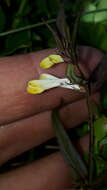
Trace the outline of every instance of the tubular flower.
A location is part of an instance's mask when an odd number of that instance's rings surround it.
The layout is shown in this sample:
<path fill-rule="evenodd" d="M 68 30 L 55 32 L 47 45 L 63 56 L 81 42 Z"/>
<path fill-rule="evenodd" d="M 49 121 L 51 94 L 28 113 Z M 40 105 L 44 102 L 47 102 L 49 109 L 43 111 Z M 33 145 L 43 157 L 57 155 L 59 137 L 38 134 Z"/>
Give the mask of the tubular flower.
<path fill-rule="evenodd" d="M 62 78 L 62 79 L 49 74 L 41 74 L 38 80 L 32 80 L 28 82 L 27 91 L 28 93 L 33 94 L 40 94 L 45 91 L 52 88 L 59 87 L 71 89 L 80 90 L 80 89 L 79 85 L 75 84 L 71 84 L 69 80 L 70 79 L 64 78 Z"/>
<path fill-rule="evenodd" d="M 49 68 L 58 63 L 64 62 L 63 58 L 59 55 L 55 54 L 52 54 L 42 60 L 40 63 L 40 67 L 44 69 L 45 69 Z"/>

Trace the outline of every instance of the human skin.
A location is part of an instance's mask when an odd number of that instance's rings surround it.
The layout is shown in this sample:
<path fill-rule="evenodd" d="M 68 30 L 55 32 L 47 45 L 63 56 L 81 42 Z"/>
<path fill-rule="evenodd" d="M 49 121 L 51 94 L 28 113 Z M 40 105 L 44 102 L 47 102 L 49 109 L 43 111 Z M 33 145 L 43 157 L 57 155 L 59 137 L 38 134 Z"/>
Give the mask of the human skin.
<path fill-rule="evenodd" d="M 59 77 L 63 77 L 66 69 L 67 63 L 61 63 L 54 67 L 50 69 L 43 70 L 39 68 L 39 62 L 49 54 L 55 53 L 55 50 L 49 49 L 51 50 L 45 50 L 24 55 L 0 58 L 0 98 L 1 102 L 0 107 L 0 126 L 1 124 L 0 133 L 0 163 L 1 165 L 10 159 L 40 144 L 53 137 L 54 133 L 52 127 L 51 114 L 51 110 L 61 104 L 62 97 L 65 104 L 66 104 L 60 111 L 60 116 L 63 123 L 65 127 L 74 127 L 86 120 L 88 115 L 87 110 L 86 102 L 84 98 L 84 93 L 79 92 L 66 89 L 55 88 L 44 93 L 40 95 L 31 95 L 26 92 L 27 81 L 38 78 L 40 73 L 49 73 Z M 31 164 L 7 173 L 0 176 L 0 186 L 2 190 L 7 190 L 9 186 L 13 190 L 35 190 L 39 190 L 46 189 L 53 190 L 62 189 L 70 187 L 72 183 L 71 176 L 70 172 L 68 167 L 59 153 L 54 153 L 54 154 Z M 102 56 L 102 53 L 95 49 L 87 47 L 80 47 L 79 50 L 79 63 L 85 74 L 88 76 L 99 62 Z M 80 145 L 85 151 L 88 147 L 88 138 L 84 137 L 84 138 L 80 140 Z M 97 92 L 94 96 L 94 100 L 98 102 L 99 96 Z M 77 111 L 81 109 L 81 112 Z"/>

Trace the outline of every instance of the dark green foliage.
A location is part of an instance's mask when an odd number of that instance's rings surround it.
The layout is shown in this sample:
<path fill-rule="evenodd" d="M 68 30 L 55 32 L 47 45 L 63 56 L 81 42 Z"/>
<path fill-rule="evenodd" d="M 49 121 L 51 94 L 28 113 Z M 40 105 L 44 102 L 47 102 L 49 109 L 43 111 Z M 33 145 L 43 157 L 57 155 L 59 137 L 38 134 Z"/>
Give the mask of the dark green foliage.
<path fill-rule="evenodd" d="M 37 24 L 42 22 L 42 18 L 46 18 L 46 20 L 56 18 L 59 6 L 59 1 L 55 0 L 54 3 L 50 0 L 49 1 L 45 0 L 33 1 L 32 2 L 28 0 L 15 0 L 17 1 L 9 0 L 4 0 L 6 1 L 1 0 L 0 15 L 0 32 L 6 31 L 10 31 L 16 29 L 33 24 Z M 24 32 L 19 32 L 16 34 L 9 35 L 2 37 L 0 37 L 0 56 L 10 55 L 20 53 L 24 53 L 41 49 L 47 48 L 51 48 L 55 47 L 55 44 L 53 40 L 52 36 L 50 32 L 46 27 L 47 26 L 42 26 L 32 30 L 22 31 Z"/>
<path fill-rule="evenodd" d="M 87 123 L 86 123 L 81 126 L 77 128 L 76 132 L 79 137 L 84 136 L 89 132 L 89 127 Z"/>
<path fill-rule="evenodd" d="M 2 32 L 5 26 L 5 22 L 6 22 L 5 18 L 5 14 L 1 6 L 0 8 L 0 32 Z"/>
<path fill-rule="evenodd" d="M 84 43 L 86 45 L 92 46 L 96 48 L 98 48 L 105 52 L 107 51 L 107 30 L 106 32 L 107 27 L 107 23 L 81 23 L 79 31 L 79 37 L 80 37 L 79 39 L 80 43 Z"/>
<path fill-rule="evenodd" d="M 102 108 L 106 110 L 107 110 L 107 87 L 106 89 L 107 84 L 106 82 L 102 90 L 101 96 L 101 100 Z"/>

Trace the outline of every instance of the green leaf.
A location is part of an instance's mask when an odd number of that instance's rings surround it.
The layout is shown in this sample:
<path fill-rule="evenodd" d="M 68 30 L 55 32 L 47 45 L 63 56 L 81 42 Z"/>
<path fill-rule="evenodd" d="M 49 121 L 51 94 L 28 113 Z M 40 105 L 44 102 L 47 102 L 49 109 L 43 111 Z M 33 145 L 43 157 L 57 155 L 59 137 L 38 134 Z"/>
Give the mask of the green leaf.
<path fill-rule="evenodd" d="M 6 20 L 5 19 L 5 14 L 1 6 L 0 9 L 0 32 L 3 31 L 5 24 Z"/>
<path fill-rule="evenodd" d="M 98 153 L 98 144 L 107 134 L 107 117 L 103 116 L 101 116 L 101 117 L 97 119 L 94 123 L 94 128 L 95 142 L 95 153 Z"/>
<path fill-rule="evenodd" d="M 102 188 L 102 186 L 104 186 L 107 185 L 107 170 L 105 171 L 100 175 L 93 181 L 93 188 L 94 190 L 101 190 L 97 188 Z M 102 189 L 101 189 L 102 190 Z"/>
<path fill-rule="evenodd" d="M 8 37 L 5 42 L 5 51 L 3 54 L 1 51 L 1 55 L 3 56 L 5 55 L 9 55 L 11 54 L 17 50 L 23 48 L 30 47 L 31 45 L 30 36 L 29 32 L 22 32 L 12 35 L 8 36 Z"/>
<path fill-rule="evenodd" d="M 18 3 L 18 10 L 15 15 L 15 17 L 19 17 L 26 16 L 29 12 L 31 9 L 29 3 L 29 1 L 27 0 L 18 0 L 17 5 Z"/>
<path fill-rule="evenodd" d="M 107 136 L 103 138 L 99 143 L 99 148 L 100 156 L 106 160 L 106 165 L 107 163 Z"/>
<path fill-rule="evenodd" d="M 87 169 L 79 154 L 76 150 L 72 143 L 71 142 L 64 128 L 63 127 L 59 118 L 59 114 L 57 109 L 55 109 L 54 111 L 53 109 L 52 116 L 53 125 L 60 147 L 60 148 L 65 159 L 65 160 L 71 168 L 71 172 L 73 171 L 74 178 L 76 178 L 81 179 L 79 178 L 85 179 L 87 175 Z"/>
<path fill-rule="evenodd" d="M 14 28 L 18 28 L 25 25 L 26 27 L 27 22 L 26 21 L 27 19 L 24 20 L 24 17 L 29 13 L 30 9 L 28 2 L 28 0 L 21 0 L 20 3 L 18 11 L 15 13 L 12 25 L 11 27 Z"/>
<path fill-rule="evenodd" d="M 85 136 L 89 131 L 89 127 L 87 122 L 86 124 L 85 124 L 82 126 L 76 129 L 76 134 L 80 137 Z"/>
<path fill-rule="evenodd" d="M 84 7 L 87 7 L 88 3 L 89 5 L 90 0 L 84 0 L 86 1 L 82 0 L 76 0 L 73 2 L 74 6 L 74 13 L 78 13 L 78 11 L 82 11 L 86 8 Z M 71 1 L 70 0 L 70 2 L 71 2 Z"/>
<path fill-rule="evenodd" d="M 96 23 L 92 22 L 94 23 L 89 23 L 81 22 L 79 32 L 79 39 L 81 39 L 82 44 L 90 46 L 92 46 L 101 50 L 105 52 L 107 52 L 107 34 L 106 30 L 107 26 L 107 22 L 105 23 Z"/>
<path fill-rule="evenodd" d="M 81 17 L 81 21 L 86 22 L 94 22 L 94 14 L 95 16 L 94 12 L 93 14 L 84 15 Z M 96 10 L 96 6 L 93 4 L 92 3 L 88 4 L 89 5 L 85 8 L 84 12 L 85 10 L 85 12 L 92 11 Z"/>
<path fill-rule="evenodd" d="M 70 43 L 70 31 L 66 21 L 65 10 L 64 11 L 64 6 L 63 3 L 59 11 L 56 22 L 57 27 L 58 31 L 60 34 L 60 36 L 64 37 L 65 41 L 65 43 Z M 62 39 L 63 41 L 63 38 Z"/>
<path fill-rule="evenodd" d="M 106 161 L 101 157 L 99 155 L 95 155 L 94 157 L 95 161 L 96 169 L 95 171 L 97 176 L 102 174 L 106 169 L 107 171 L 107 161 Z"/>
<path fill-rule="evenodd" d="M 107 11 L 104 12 L 96 13 L 95 14 L 95 19 L 94 17 L 95 22 L 100 22 L 106 20 L 107 20 Z M 98 4 L 97 5 L 97 10 L 105 8 L 107 8 L 107 0 L 100 0 Z"/>
<path fill-rule="evenodd" d="M 107 117 L 103 116 L 101 116 L 101 117 L 97 119 L 94 123 L 94 136 L 95 134 L 94 139 L 94 157 L 96 168 L 96 173 L 97 177 L 99 175 L 107 169 L 107 161 L 105 160 L 107 157 L 107 150 L 106 152 L 107 144 L 107 136 L 106 138 L 107 132 Z"/>

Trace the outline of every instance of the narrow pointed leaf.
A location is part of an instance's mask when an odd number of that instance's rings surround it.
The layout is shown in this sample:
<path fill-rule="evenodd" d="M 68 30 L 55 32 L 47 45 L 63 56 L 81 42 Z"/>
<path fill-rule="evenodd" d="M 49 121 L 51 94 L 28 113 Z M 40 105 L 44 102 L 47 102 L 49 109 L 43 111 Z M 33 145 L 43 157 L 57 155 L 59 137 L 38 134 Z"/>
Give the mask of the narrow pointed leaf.
<path fill-rule="evenodd" d="M 63 37 L 67 37 L 66 36 L 65 30 L 66 32 L 65 27 L 66 23 L 65 22 L 65 18 L 64 5 L 62 4 L 61 8 L 60 8 L 58 16 L 57 15 L 56 25 L 58 29 L 58 30 Z"/>
<path fill-rule="evenodd" d="M 52 116 L 53 125 L 60 147 L 60 148 L 65 159 L 65 160 L 71 168 L 71 172 L 72 170 L 73 172 L 76 177 L 78 176 L 78 179 L 83 178 L 81 179 L 85 179 L 87 175 L 87 169 L 80 156 L 71 142 L 67 134 L 60 121 L 58 111 L 56 108 L 54 111 L 53 109 Z"/>
<path fill-rule="evenodd" d="M 57 30 L 58 30 L 61 36 L 63 36 L 63 37 L 67 43 L 70 43 L 70 31 L 66 21 L 65 10 L 64 9 L 64 5 L 63 3 L 59 11 L 56 21 Z"/>
<path fill-rule="evenodd" d="M 56 42 L 57 48 L 59 52 L 63 57 L 64 55 L 64 58 L 68 60 L 70 57 L 69 51 L 70 43 L 70 33 L 69 28 L 66 22 L 66 16 L 64 10 L 64 5 L 62 4 L 57 17 L 56 22 L 56 26 L 54 30 L 50 25 L 48 25 L 46 21 L 44 21 L 47 26 L 52 33 L 54 38 Z"/>
<path fill-rule="evenodd" d="M 64 52 L 64 46 L 62 38 L 56 30 L 54 30 L 43 18 L 43 21 L 49 29 L 51 32 L 55 40 L 57 47 L 57 48 L 62 56 Z"/>
<path fill-rule="evenodd" d="M 73 64 L 77 64 L 78 60 L 77 59 L 77 35 L 78 33 L 80 20 L 81 12 L 77 13 L 79 14 L 74 18 L 74 23 L 72 27 L 73 28 L 71 34 L 71 46 L 70 44 L 71 52 L 72 62 Z"/>

